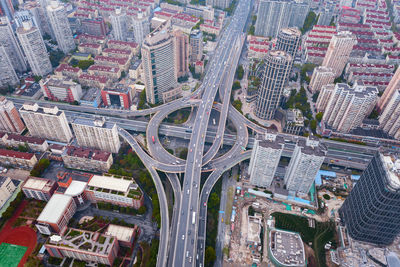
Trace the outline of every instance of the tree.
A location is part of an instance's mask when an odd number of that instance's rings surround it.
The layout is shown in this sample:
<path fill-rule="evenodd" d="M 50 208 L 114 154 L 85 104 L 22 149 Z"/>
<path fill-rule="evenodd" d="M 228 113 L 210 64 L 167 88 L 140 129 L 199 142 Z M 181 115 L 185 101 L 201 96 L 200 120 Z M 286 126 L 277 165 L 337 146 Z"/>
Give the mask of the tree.
<path fill-rule="evenodd" d="M 379 115 L 379 113 L 375 107 L 369 115 L 368 118 L 371 119 L 377 119 Z"/>
<path fill-rule="evenodd" d="M 242 102 L 238 99 L 236 100 L 234 100 L 232 104 L 238 111 L 242 113 Z"/>
<path fill-rule="evenodd" d="M 317 92 L 313 94 L 312 99 L 313 102 L 316 103 L 320 92 L 318 90 Z"/>
<path fill-rule="evenodd" d="M 302 34 L 303 34 L 312 28 L 313 24 L 314 26 L 317 21 L 316 17 L 317 18 L 316 14 L 312 11 L 309 11 L 303 25 L 303 28 L 301 30 Z"/>
<path fill-rule="evenodd" d="M 310 123 L 310 127 L 314 134 L 315 132 L 316 134 L 317 122 L 316 120 L 315 120 L 311 120 Z"/>
<path fill-rule="evenodd" d="M 90 66 L 94 64 L 94 60 L 81 60 L 79 61 L 77 66 L 83 70 L 85 70 L 89 68 Z"/>
<path fill-rule="evenodd" d="M 138 213 L 141 214 L 145 214 L 146 210 L 146 208 L 144 205 L 142 206 L 138 209 Z"/>
<path fill-rule="evenodd" d="M 204 263 L 206 267 L 211 267 L 213 264 L 216 258 L 216 254 L 214 248 L 210 246 L 208 246 L 205 251 L 205 263 Z"/>
<path fill-rule="evenodd" d="M 255 26 L 253 25 L 251 25 L 248 32 L 248 35 L 255 35 Z"/>
<path fill-rule="evenodd" d="M 237 79 L 242 80 L 242 79 L 244 75 L 244 70 L 242 65 L 239 65 L 236 71 L 236 74 L 235 75 Z"/>
<path fill-rule="evenodd" d="M 146 91 L 144 88 L 140 94 L 138 106 L 138 109 L 144 109 L 144 106 L 146 102 Z"/>
<path fill-rule="evenodd" d="M 39 82 L 42 78 L 42 76 L 36 75 L 34 77 L 35 82 Z"/>
<path fill-rule="evenodd" d="M 320 112 L 316 114 L 316 118 L 319 123 L 321 121 L 323 117 L 323 114 L 324 113 Z"/>
<path fill-rule="evenodd" d="M 53 67 L 57 67 L 62 59 L 63 59 L 65 55 L 61 50 L 57 49 L 58 50 L 50 50 L 50 56 L 49 56 L 52 66 Z"/>
<path fill-rule="evenodd" d="M 186 146 L 184 149 L 183 147 L 179 154 L 179 158 L 184 159 L 188 158 L 187 157 L 188 152 L 188 148 Z"/>
<path fill-rule="evenodd" d="M 232 86 L 232 89 L 233 91 L 241 88 L 241 86 L 239 81 L 235 81 Z"/>

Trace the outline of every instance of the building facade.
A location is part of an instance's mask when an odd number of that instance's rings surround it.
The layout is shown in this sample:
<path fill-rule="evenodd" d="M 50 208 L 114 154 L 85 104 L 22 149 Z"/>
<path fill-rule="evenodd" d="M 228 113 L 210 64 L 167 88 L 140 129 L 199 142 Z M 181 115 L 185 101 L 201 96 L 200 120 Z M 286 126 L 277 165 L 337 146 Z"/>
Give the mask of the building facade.
<path fill-rule="evenodd" d="M 301 194 L 308 194 L 316 176 L 325 158 L 326 149 L 320 145 L 318 140 L 310 137 L 306 140 L 301 139 L 297 143 L 293 155 L 288 165 L 284 180 L 286 185 L 287 190 L 295 192 Z"/>
<path fill-rule="evenodd" d="M 30 21 L 23 21 L 23 27 L 20 27 L 16 30 L 18 38 L 34 75 L 42 76 L 46 75 L 52 71 L 52 66 L 42 37 L 40 32 L 38 28 L 34 27 Z"/>
<path fill-rule="evenodd" d="M 71 103 L 75 101 L 79 101 L 82 96 L 82 90 L 81 85 L 73 81 L 72 79 L 64 77 L 51 76 L 47 79 L 41 79 L 40 84 L 41 88 L 44 94 L 49 100 L 56 101 L 63 101 Z"/>
<path fill-rule="evenodd" d="M 35 166 L 38 161 L 35 155 L 36 154 L 30 153 L 22 152 L 11 150 L 4 149 L 0 149 L 0 164 L 4 166 L 11 166 L 30 170 L 31 169 Z"/>
<path fill-rule="evenodd" d="M 65 167 L 69 168 L 95 172 L 108 172 L 108 171 L 113 163 L 113 158 L 111 153 L 99 150 L 72 146 L 68 146 L 64 151 L 61 156 L 64 163 Z"/>
<path fill-rule="evenodd" d="M 382 112 L 379 118 L 379 127 L 388 134 L 396 139 L 400 139 L 400 90 L 396 90 Z"/>
<path fill-rule="evenodd" d="M 199 30 L 193 30 L 190 35 L 190 62 L 193 64 L 202 59 L 203 53 L 203 35 L 201 31 Z"/>
<path fill-rule="evenodd" d="M 264 63 L 262 74 L 261 83 L 258 89 L 258 95 L 256 104 L 255 115 L 261 119 L 270 120 L 274 118 L 276 110 L 280 104 L 283 90 L 284 86 L 289 74 L 292 62 L 292 57 L 284 51 L 275 50 L 269 52 L 266 57 Z"/>
<path fill-rule="evenodd" d="M 176 64 L 175 61 L 176 59 L 173 38 L 170 29 L 169 21 L 166 21 L 146 37 L 142 46 L 142 59 L 144 79 L 146 87 L 146 94 L 147 102 L 154 104 L 162 102 L 163 97 L 163 93 L 175 89 L 177 82 L 177 74 L 175 68 Z"/>
<path fill-rule="evenodd" d="M 101 17 L 97 17 L 99 18 L 90 19 L 86 19 L 82 20 L 81 25 L 82 32 L 85 33 L 96 36 L 103 36 L 107 35 L 107 27 L 105 22 L 103 18 Z"/>
<path fill-rule="evenodd" d="M 0 16 L 0 46 L 3 46 L 12 64 L 14 69 L 19 72 L 25 72 L 27 69 L 27 65 L 22 51 L 15 36 L 9 20 L 6 16 Z M 0 64 L 4 64 L 4 62 L 0 63 Z"/>
<path fill-rule="evenodd" d="M 17 109 L 15 107 L 13 103 L 5 98 L 4 96 L 0 96 L 0 130 L 2 131 L 16 133 L 20 133 L 25 129 L 25 125 L 22 121 Z"/>
<path fill-rule="evenodd" d="M 0 74 L 1 72 L 0 81 L 0 88 L 5 88 L 9 86 L 16 86 L 19 82 L 18 76 L 17 75 L 12 64 L 12 62 L 10 58 L 7 54 L 6 49 L 2 46 L 0 44 Z"/>
<path fill-rule="evenodd" d="M 334 83 L 335 75 L 332 69 L 328 67 L 320 66 L 316 68 L 315 68 L 313 72 L 309 86 L 311 90 L 312 94 L 320 91 L 324 85 L 330 84 Z"/>
<path fill-rule="evenodd" d="M 347 133 L 361 125 L 366 116 L 371 113 L 378 99 L 378 89 L 375 87 L 371 87 L 355 84 L 352 88 L 346 84 L 337 83 L 327 103 L 323 117 L 323 121 L 334 129 L 340 132 Z"/>
<path fill-rule="evenodd" d="M 48 202 L 55 191 L 58 187 L 58 184 L 53 180 L 35 177 L 29 177 L 24 183 L 22 186 L 22 190 L 26 197 L 31 199 L 35 199 Z"/>
<path fill-rule="evenodd" d="M 397 155 L 385 155 L 377 153 L 372 159 L 340 209 L 339 214 L 342 221 L 346 226 L 348 232 L 351 237 L 357 240 L 386 246 L 392 244 L 394 240 L 400 232 L 400 192 L 399 171 L 400 163 Z"/>
<path fill-rule="evenodd" d="M 189 40 L 188 36 L 181 31 L 176 29 L 173 33 L 174 37 L 174 47 L 175 51 L 174 53 L 176 58 L 175 62 L 176 64 L 175 68 L 177 73 L 177 78 L 183 77 L 188 75 L 189 71 Z"/>
<path fill-rule="evenodd" d="M 339 77 L 342 73 L 345 67 L 348 62 L 350 55 L 354 45 L 356 45 L 357 41 L 356 36 L 352 33 L 348 31 L 342 31 L 344 32 L 339 32 L 335 35 L 331 39 L 323 61 L 322 66 L 332 68 L 335 75 L 335 77 Z"/>
<path fill-rule="evenodd" d="M 330 98 L 335 89 L 335 84 L 329 84 L 322 86 L 322 87 L 317 99 L 316 106 L 317 112 L 324 112 L 326 108 Z"/>
<path fill-rule="evenodd" d="M 66 54 L 75 49 L 75 45 L 72 33 L 70 26 L 64 6 L 60 4 L 57 0 L 52 0 L 46 9 L 50 24 L 53 30 L 59 48 Z"/>
<path fill-rule="evenodd" d="M 89 147 L 94 148 L 113 153 L 118 153 L 121 145 L 117 128 L 116 124 L 105 122 L 104 118 L 93 120 L 88 120 L 77 118 L 71 123 L 78 145 L 84 147 Z"/>
<path fill-rule="evenodd" d="M 398 68 L 389 83 L 379 101 L 377 105 L 377 109 L 380 111 L 383 111 L 388 103 L 393 97 L 394 93 L 400 89 L 400 69 Z"/>
<path fill-rule="evenodd" d="M 6 177 L 0 176 L 0 209 L 2 208 L 4 204 L 8 201 L 15 191 L 16 189 L 16 187 L 12 181 L 9 177 Z"/>
<path fill-rule="evenodd" d="M 290 15 L 290 2 L 285 0 L 260 0 L 259 4 L 256 23 L 255 26 L 255 35 L 260 36 L 267 36 L 276 37 L 280 29 L 288 27 L 289 23 Z"/>
<path fill-rule="evenodd" d="M 284 145 L 284 141 L 282 137 L 271 134 L 263 140 L 256 140 L 252 153 L 249 167 L 250 183 L 255 186 L 269 188 L 273 180 L 276 170 L 278 166 Z"/>
<path fill-rule="evenodd" d="M 144 39 L 150 32 L 150 25 L 149 18 L 145 16 L 142 12 L 139 12 L 137 16 L 133 17 L 132 18 L 132 24 L 135 42 L 139 44 L 140 45 L 142 44 Z"/>
<path fill-rule="evenodd" d="M 276 43 L 275 49 L 284 51 L 290 55 L 291 55 L 293 61 L 299 48 L 299 46 L 301 38 L 301 31 L 294 27 L 291 28 L 283 28 L 279 30 Z"/>
<path fill-rule="evenodd" d="M 126 13 L 122 11 L 122 9 L 118 7 L 115 10 L 111 15 L 110 13 L 110 18 L 112 26 L 112 31 L 114 38 L 115 39 L 121 41 L 126 41 L 127 37 L 127 18 Z"/>
<path fill-rule="evenodd" d="M 59 110 L 56 106 L 52 108 L 50 107 L 41 107 L 36 103 L 34 104 L 25 104 L 21 107 L 19 111 L 31 135 L 34 136 L 56 141 L 67 143 L 71 140 L 73 136 L 66 117 L 64 112 Z"/>

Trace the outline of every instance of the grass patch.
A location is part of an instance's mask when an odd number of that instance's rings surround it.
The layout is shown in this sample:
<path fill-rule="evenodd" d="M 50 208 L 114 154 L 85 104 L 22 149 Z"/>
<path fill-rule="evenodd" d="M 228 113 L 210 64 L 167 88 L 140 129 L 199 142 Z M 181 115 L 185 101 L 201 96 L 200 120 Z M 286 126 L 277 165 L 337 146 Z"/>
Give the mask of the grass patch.
<path fill-rule="evenodd" d="M 233 201 L 234 190 L 231 186 L 230 188 L 229 186 L 227 194 L 227 199 L 225 211 L 225 221 L 224 221 L 226 225 L 229 225 L 230 223 L 230 219 L 232 211 Z"/>

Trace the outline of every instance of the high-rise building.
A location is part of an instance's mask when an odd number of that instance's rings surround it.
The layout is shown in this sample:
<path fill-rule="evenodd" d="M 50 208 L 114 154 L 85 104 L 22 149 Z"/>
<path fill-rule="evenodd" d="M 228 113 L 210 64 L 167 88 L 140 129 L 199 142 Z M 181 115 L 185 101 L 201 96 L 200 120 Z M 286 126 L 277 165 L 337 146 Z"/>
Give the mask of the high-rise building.
<path fill-rule="evenodd" d="M 31 135 L 34 136 L 56 141 L 67 143 L 71 140 L 73 136 L 66 117 L 64 112 L 59 110 L 56 106 L 52 108 L 50 107 L 41 107 L 36 103 L 34 104 L 25 104 L 21 107 L 19 111 Z"/>
<path fill-rule="evenodd" d="M 352 33 L 347 31 L 342 31 L 332 37 L 328 49 L 324 58 L 322 66 L 329 67 L 334 71 L 335 77 L 339 77 L 342 73 L 348 61 L 351 52 L 354 46 L 357 42 L 356 36 Z"/>
<path fill-rule="evenodd" d="M 346 133 L 360 126 L 365 117 L 372 112 L 378 98 L 378 89 L 374 87 L 360 85 L 356 83 L 352 88 L 346 84 L 337 83 L 331 95 L 328 102 L 323 116 L 323 120 L 334 129 L 341 132 Z"/>
<path fill-rule="evenodd" d="M 20 133 L 25 129 L 25 125 L 22 121 L 17 109 L 15 107 L 13 103 L 5 98 L 4 96 L 0 96 L 0 130 L 3 131 L 7 132 Z"/>
<path fill-rule="evenodd" d="M 309 86 L 311 90 L 312 94 L 320 91 L 321 90 L 322 86 L 333 83 L 335 78 L 335 74 L 334 74 L 332 69 L 328 67 L 320 66 L 316 68 L 315 68 L 313 72 Z"/>
<path fill-rule="evenodd" d="M 193 30 L 190 35 L 190 61 L 193 65 L 196 62 L 201 60 L 203 55 L 203 35 L 201 31 L 199 30 Z"/>
<path fill-rule="evenodd" d="M 377 153 L 372 159 L 340 209 L 339 214 L 342 221 L 346 226 L 348 232 L 351 237 L 357 240 L 386 246 L 392 244 L 394 240 L 400 232 L 400 176 L 399 172 L 400 168 L 400 160 L 397 155 L 385 155 Z"/>
<path fill-rule="evenodd" d="M 400 89 L 396 90 L 387 104 L 385 108 L 382 112 L 379 118 L 379 124 L 380 128 L 391 136 L 392 136 L 397 139 L 400 139 Z"/>
<path fill-rule="evenodd" d="M 53 40 L 56 40 L 53 30 L 50 24 L 50 22 L 47 11 L 47 7 L 50 3 L 50 0 L 38 0 L 39 6 L 39 11 L 41 19 L 41 23 L 43 26 L 43 28 L 48 35 L 50 35 Z"/>
<path fill-rule="evenodd" d="M 395 73 L 389 83 L 379 101 L 377 105 L 377 109 L 380 111 L 383 111 L 388 103 L 392 98 L 395 92 L 399 90 L 400 88 L 400 68 L 397 68 L 396 72 Z"/>
<path fill-rule="evenodd" d="M 112 34 L 113 32 L 114 39 L 121 41 L 126 41 L 127 37 L 127 18 L 126 13 L 122 11 L 121 7 L 117 7 L 114 12 L 110 14 L 110 18 L 112 27 Z"/>
<path fill-rule="evenodd" d="M 289 27 L 295 27 L 302 28 L 305 20 L 309 11 L 309 5 L 308 1 L 297 0 L 291 2 L 291 10 L 290 14 Z"/>
<path fill-rule="evenodd" d="M 19 83 L 19 80 L 11 61 L 4 47 L 0 45 L 0 74 L 1 72 L 0 79 L 0 87 L 4 87 L 11 86 L 15 85 Z"/>
<path fill-rule="evenodd" d="M 13 1 L 11 0 L 0 0 L 0 10 L 1 16 L 7 16 L 10 21 L 11 19 L 12 21 L 15 10 L 14 11 Z"/>
<path fill-rule="evenodd" d="M 28 60 L 28 62 L 32 70 L 33 74 L 41 76 L 45 76 L 52 71 L 52 66 L 42 37 L 38 28 L 37 27 L 33 27 L 30 21 L 23 21 L 23 27 L 17 28 L 17 35 L 24 52 Z"/>
<path fill-rule="evenodd" d="M 260 36 L 269 36 L 276 37 L 280 29 L 288 27 L 289 23 L 290 15 L 290 2 L 286 0 L 260 0 L 259 4 L 256 23 L 255 26 L 255 35 Z"/>
<path fill-rule="evenodd" d="M 318 112 L 324 112 L 328 104 L 330 98 L 335 89 L 335 84 L 327 84 L 323 86 L 322 86 L 321 90 L 318 96 L 318 98 L 316 104 L 316 108 Z"/>
<path fill-rule="evenodd" d="M 50 24 L 52 28 L 58 45 L 60 49 L 65 53 L 67 53 L 74 49 L 75 49 L 75 45 L 72 33 L 64 7 L 56 0 L 53 0 L 47 7 L 47 12 Z"/>
<path fill-rule="evenodd" d="M 176 65 L 175 67 L 177 74 L 177 78 L 183 77 L 187 75 L 189 72 L 189 40 L 188 35 L 184 34 L 181 30 L 176 30 L 173 32 L 174 38 L 174 43 L 175 55 L 176 59 L 175 61 Z"/>
<path fill-rule="evenodd" d="M 19 72 L 25 72 L 27 69 L 26 61 L 24 57 L 21 49 L 15 36 L 9 21 L 7 17 L 3 16 L 4 17 L 0 17 L 0 46 L 4 46 L 6 53 L 10 59 L 14 69 Z"/>
<path fill-rule="evenodd" d="M 142 59 L 144 79 L 146 88 L 146 94 L 147 102 L 154 104 L 159 103 L 163 101 L 163 93 L 171 90 L 176 87 L 177 78 L 175 68 L 175 59 L 176 61 L 173 37 L 170 28 L 170 21 L 167 21 L 162 24 L 146 37 L 141 49 L 142 53 Z"/>
<path fill-rule="evenodd" d="M 75 101 L 79 101 L 82 96 L 82 90 L 81 85 L 75 82 L 71 79 L 64 77 L 52 76 L 44 80 L 43 78 L 40 82 L 40 86 L 45 96 L 49 99 L 53 101 L 65 101 L 71 103 Z"/>
<path fill-rule="evenodd" d="M 284 85 L 288 77 L 292 62 L 292 58 L 287 52 L 276 50 L 274 50 L 269 52 L 265 58 L 264 63 L 263 69 L 261 72 L 261 83 L 258 89 L 258 93 L 255 112 L 256 116 L 262 119 L 270 120 L 274 118 L 276 109 L 277 109 L 281 101 L 282 94 L 284 87 Z"/>
<path fill-rule="evenodd" d="M 264 140 L 256 140 L 253 148 L 248 172 L 250 176 L 250 183 L 253 185 L 266 188 L 270 187 L 280 160 L 280 159 L 284 145 L 284 141 L 281 136 L 277 136 L 273 134 L 269 134 Z"/>
<path fill-rule="evenodd" d="M 95 148 L 113 153 L 118 153 L 121 145 L 120 142 L 117 127 L 115 123 L 105 122 L 104 118 L 94 120 L 87 120 L 78 118 L 74 120 L 71 124 L 79 146 Z"/>
<path fill-rule="evenodd" d="M 22 26 L 22 21 L 29 19 L 29 17 L 31 17 L 34 22 L 34 26 L 38 27 L 42 35 L 43 35 L 49 32 L 48 27 L 49 27 L 48 23 L 42 15 L 42 12 L 40 6 L 38 2 L 30 1 L 29 2 L 25 2 L 23 7 L 23 11 L 16 12 L 20 14 L 18 23 L 16 18 L 14 17 L 17 23 L 17 27 Z M 26 15 L 28 11 L 29 15 L 29 16 L 26 16 Z"/>
<path fill-rule="evenodd" d="M 284 28 L 280 29 L 277 38 L 275 49 L 284 51 L 290 55 L 291 55 L 293 61 L 295 57 L 298 50 L 301 37 L 301 33 L 298 29 L 298 28 L 293 27 L 291 28 Z"/>
<path fill-rule="evenodd" d="M 284 180 L 286 185 L 287 190 L 302 194 L 308 194 L 316 176 L 324 160 L 326 153 L 326 149 L 319 142 L 318 138 L 311 136 L 306 140 L 300 139 L 297 143 L 287 169 Z"/>
<path fill-rule="evenodd" d="M 101 17 L 97 17 L 99 18 L 90 19 L 86 19 L 82 20 L 81 25 L 81 29 L 83 33 L 85 33 L 96 36 L 103 36 L 107 35 L 107 27 L 105 22 L 103 18 Z"/>
<path fill-rule="evenodd" d="M 210 6 L 215 7 L 222 9 L 228 8 L 232 1 L 233 0 L 206 0 L 206 6 Z M 182 1 L 186 1 L 186 0 L 180 0 Z M 191 2 L 189 1 L 187 1 L 187 2 Z"/>
<path fill-rule="evenodd" d="M 137 16 L 133 17 L 132 18 L 132 24 L 135 42 L 139 44 L 140 45 L 142 44 L 144 39 L 150 32 L 150 25 L 149 18 L 145 16 L 142 12 L 139 12 Z"/>

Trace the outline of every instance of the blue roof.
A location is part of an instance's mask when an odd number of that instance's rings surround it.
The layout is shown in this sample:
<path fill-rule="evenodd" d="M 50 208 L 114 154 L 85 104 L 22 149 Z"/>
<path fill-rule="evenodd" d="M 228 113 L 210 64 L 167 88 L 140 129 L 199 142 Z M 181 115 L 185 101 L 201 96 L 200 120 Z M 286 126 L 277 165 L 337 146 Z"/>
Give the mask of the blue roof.
<path fill-rule="evenodd" d="M 353 180 L 357 180 L 356 181 L 360 179 L 360 175 L 351 175 L 351 179 Z"/>
<path fill-rule="evenodd" d="M 319 170 L 316 176 L 315 181 L 316 185 L 318 186 L 322 184 L 322 177 L 320 176 L 323 176 L 336 177 L 336 173 L 331 171 L 321 170 Z"/>

